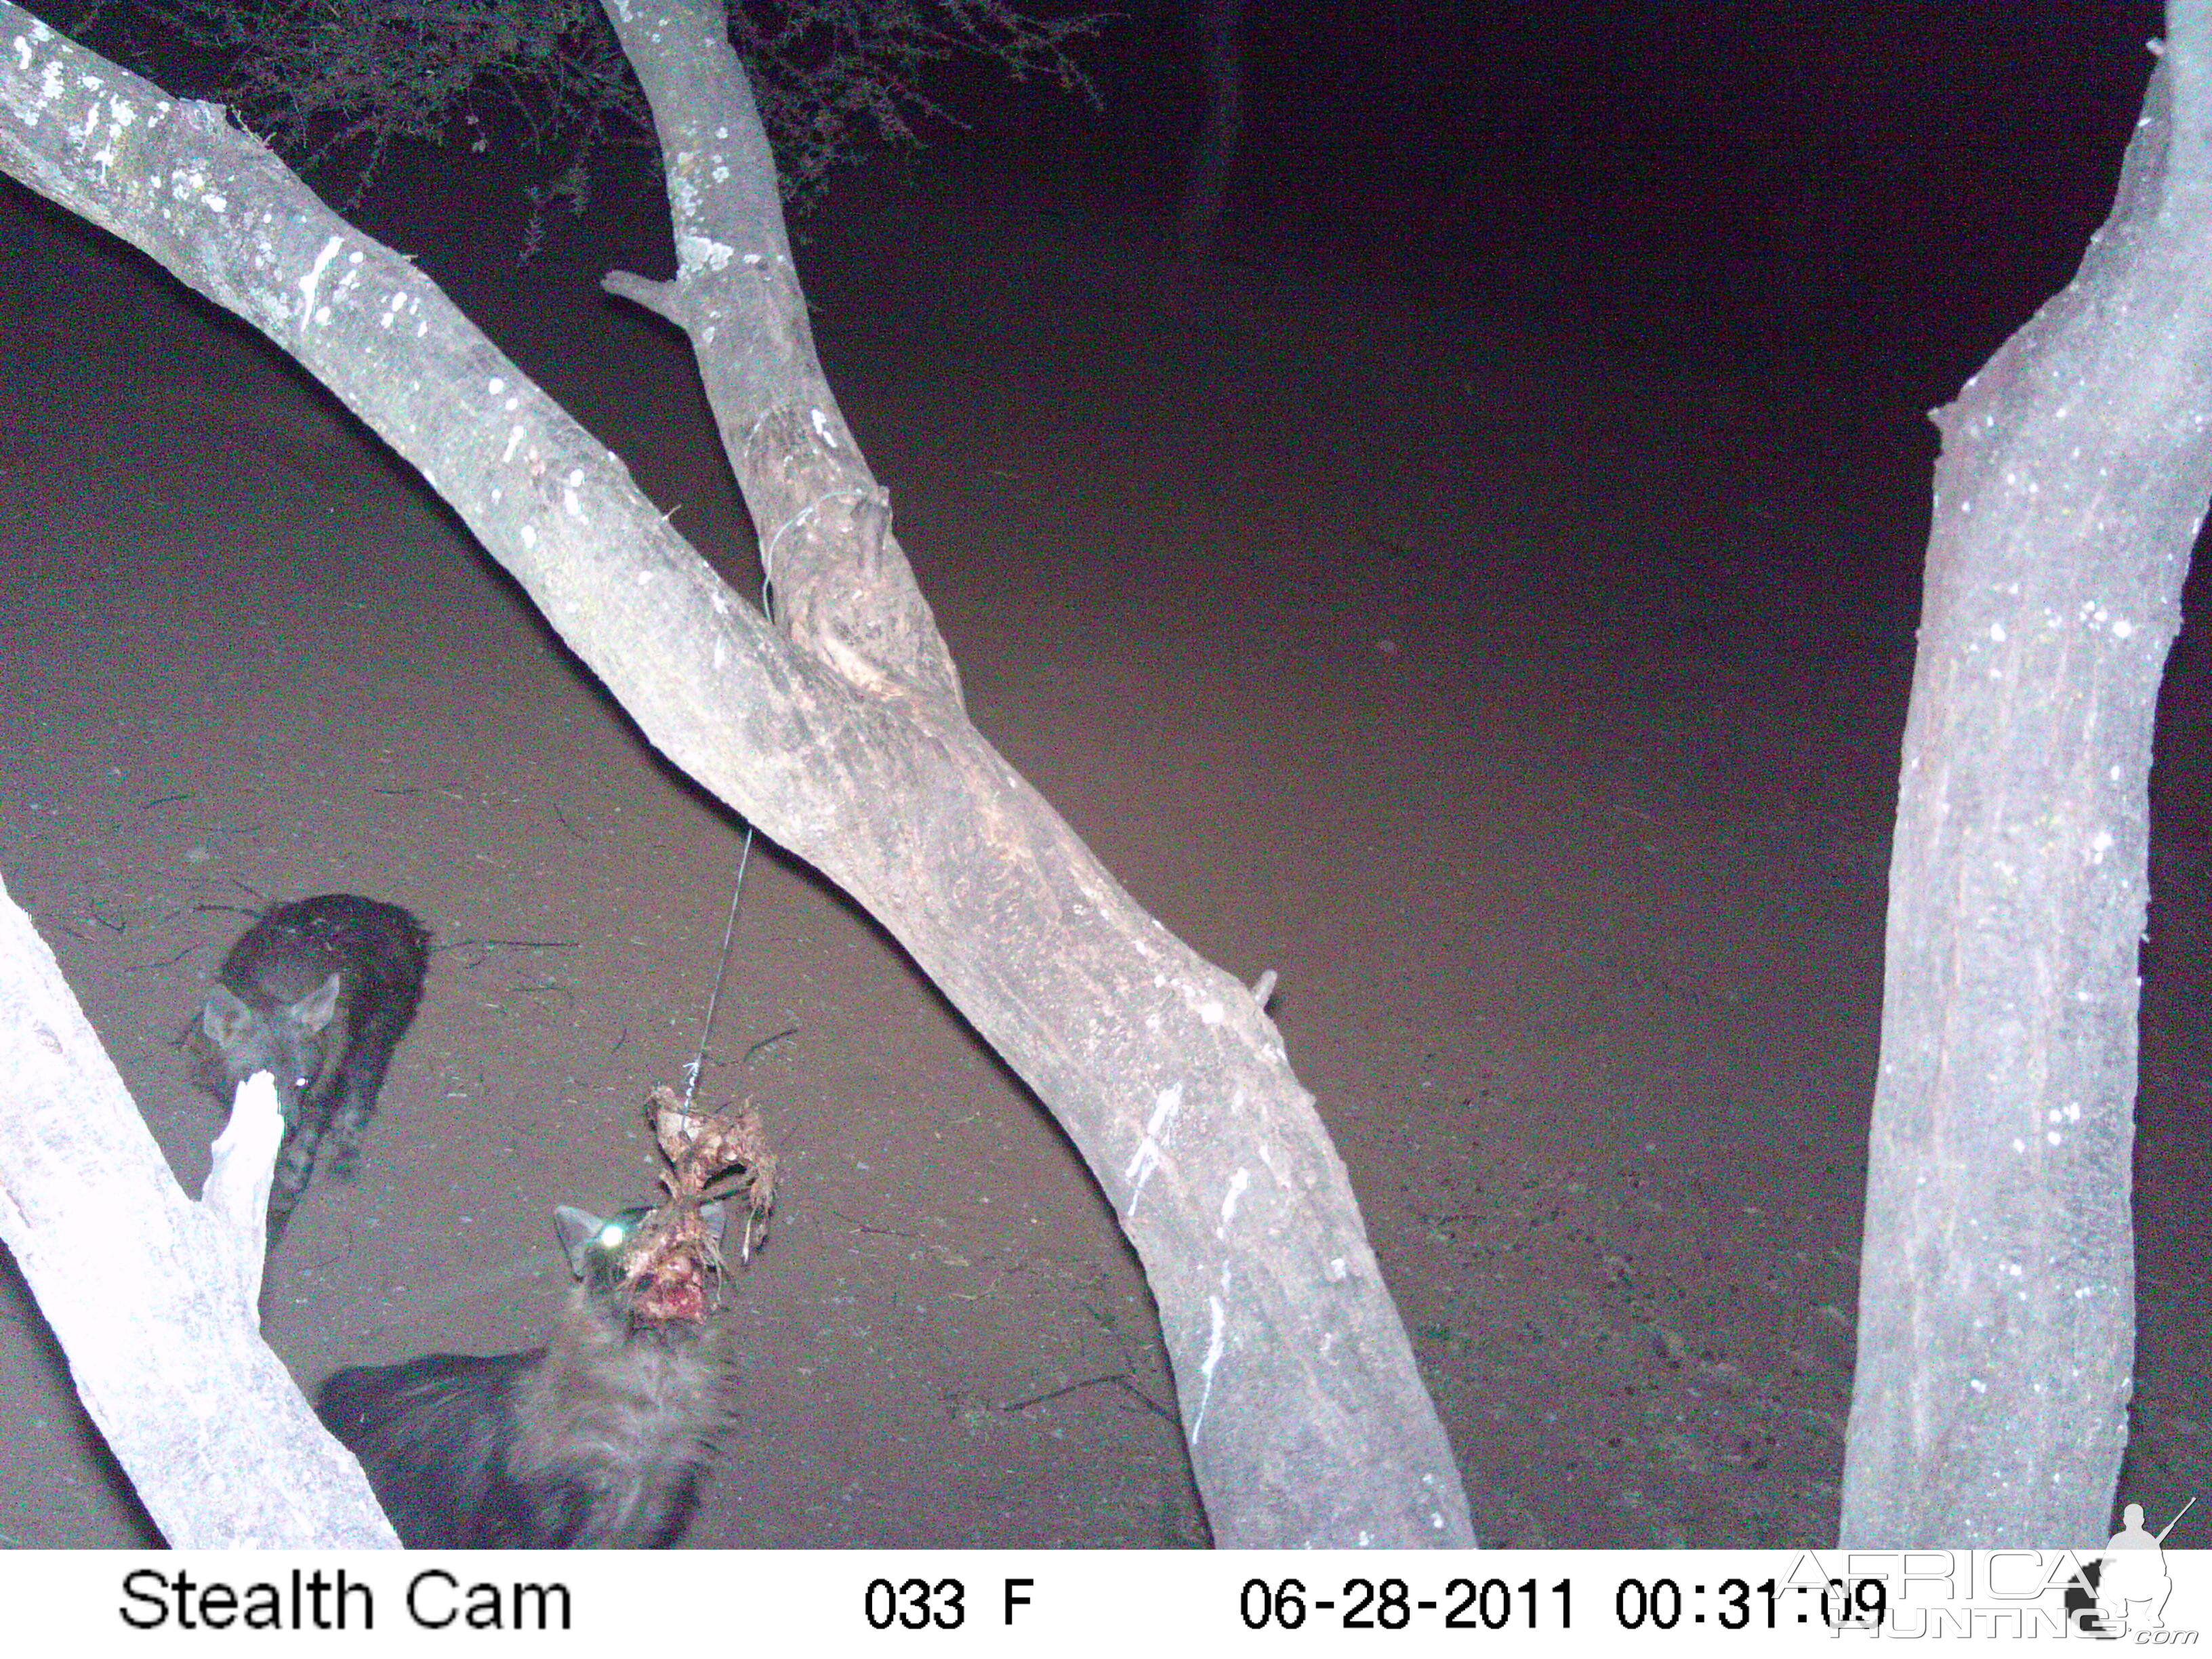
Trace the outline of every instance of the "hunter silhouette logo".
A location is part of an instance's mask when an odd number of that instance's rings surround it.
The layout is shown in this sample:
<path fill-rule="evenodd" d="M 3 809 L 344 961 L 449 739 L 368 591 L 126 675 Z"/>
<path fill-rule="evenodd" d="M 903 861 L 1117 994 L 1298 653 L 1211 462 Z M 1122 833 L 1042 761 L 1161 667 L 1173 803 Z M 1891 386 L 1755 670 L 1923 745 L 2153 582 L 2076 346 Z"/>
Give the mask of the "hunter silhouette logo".
<path fill-rule="evenodd" d="M 2163 1553 L 2163 1542 L 2197 1500 L 2193 1495 L 2162 1530 L 2154 1535 L 2145 1528 L 2142 1506 L 2130 1503 L 2123 1510 L 2123 1526 L 2094 1564 L 2084 1563 L 2085 1575 L 2094 1591 L 2094 1631 L 2109 1638 L 2164 1630 L 2161 1616 L 2172 1587 Z"/>

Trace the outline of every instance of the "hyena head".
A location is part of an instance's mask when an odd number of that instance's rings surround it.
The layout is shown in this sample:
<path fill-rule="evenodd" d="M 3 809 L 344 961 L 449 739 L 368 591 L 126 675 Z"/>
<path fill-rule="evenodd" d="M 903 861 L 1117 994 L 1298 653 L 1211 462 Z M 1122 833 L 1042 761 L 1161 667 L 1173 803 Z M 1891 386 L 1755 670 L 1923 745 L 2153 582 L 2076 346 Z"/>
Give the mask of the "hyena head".
<path fill-rule="evenodd" d="M 276 1004 L 265 1011 L 250 1005 L 228 986 L 218 983 L 209 992 L 192 1046 L 201 1055 L 200 1082 L 219 1098 L 228 1099 L 240 1083 L 258 1071 L 270 1072 L 285 1123 L 295 1126 L 300 1121 L 301 1099 L 333 1063 L 333 1049 L 343 1045 L 343 1024 L 337 1020 L 343 984 L 342 975 L 336 972 L 297 1002 Z"/>
<path fill-rule="evenodd" d="M 603 1218 L 574 1206 L 561 1206 L 556 1210 L 556 1232 L 575 1278 L 595 1301 L 618 1297 L 623 1279 L 623 1259 L 625 1246 L 647 1212 L 641 1206 Z"/>
<path fill-rule="evenodd" d="M 556 1211 L 556 1231 L 586 1306 L 601 1320 L 610 1321 L 631 1316 L 639 1286 L 631 1272 L 631 1249 L 635 1234 L 652 1211 L 639 1206 L 602 1218 L 574 1206 L 561 1206 Z M 719 1238 L 725 1221 L 725 1205 L 719 1200 L 701 1205 L 699 1214 L 710 1236 Z"/>

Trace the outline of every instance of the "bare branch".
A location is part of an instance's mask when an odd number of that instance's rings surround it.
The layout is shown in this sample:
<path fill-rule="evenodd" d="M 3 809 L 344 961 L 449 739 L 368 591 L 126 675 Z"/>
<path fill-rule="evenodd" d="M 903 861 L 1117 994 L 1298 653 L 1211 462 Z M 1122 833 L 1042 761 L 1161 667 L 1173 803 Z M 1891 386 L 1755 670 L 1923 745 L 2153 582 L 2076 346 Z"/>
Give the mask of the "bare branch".
<path fill-rule="evenodd" d="M 354 1459 L 322 1428 L 283 1364 L 259 1339 L 258 1310 L 267 1192 L 283 1124 L 265 1073 L 243 1085 L 201 1202 L 186 1200 L 30 921 L 0 887 L 0 1232 L 68 1354 L 80 1395 L 162 1534 L 177 1548 L 389 1548 L 398 1545 Z"/>

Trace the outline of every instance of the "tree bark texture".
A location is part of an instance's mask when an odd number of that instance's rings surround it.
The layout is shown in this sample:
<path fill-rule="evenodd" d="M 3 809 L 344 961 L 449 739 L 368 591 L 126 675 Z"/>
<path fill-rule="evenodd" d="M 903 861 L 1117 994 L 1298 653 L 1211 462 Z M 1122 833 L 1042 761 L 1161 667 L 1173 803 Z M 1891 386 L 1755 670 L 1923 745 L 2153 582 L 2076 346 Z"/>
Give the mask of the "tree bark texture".
<path fill-rule="evenodd" d="M 324 1430 L 281 1362 L 260 1340 L 258 1309 L 270 1173 L 283 1128 L 266 1077 L 245 1088 L 200 1204 L 186 1199 L 29 918 L 0 890 L 0 1232 L 68 1354 L 79 1394 L 161 1533 L 176 1548 L 397 1548 L 398 1543 L 353 1456 Z"/>
<path fill-rule="evenodd" d="M 2147 905 L 2148 786 L 2154 706 L 2193 544 L 2212 486 L 2212 160 L 2206 4 L 2172 6 L 2167 52 L 2154 75 L 2112 212 L 2069 286 L 2044 306 L 1936 417 L 1942 434 L 1892 870 L 1881 1061 L 1872 1121 L 1856 1371 L 1842 1496 L 1841 1543 L 1851 1547 L 2100 1547 L 2107 1539 L 2132 1382 L 2134 1284 L 2130 1193 L 2136 1053 L 2137 953 Z"/>
<path fill-rule="evenodd" d="M 664 754 L 867 908 L 1046 1103 L 1091 1164 L 1142 1260 L 1158 1304 L 1196 1477 L 1218 1543 L 1237 1547 L 1470 1544 L 1461 1480 L 1371 1251 L 1345 1171 L 1262 1009 L 1235 978 L 1204 962 L 1143 912 L 964 718 L 956 672 L 891 531 L 888 499 L 864 463 L 816 362 L 759 121 L 716 7 L 699 0 L 608 6 L 659 123 L 679 269 L 674 282 L 608 281 L 689 331 L 777 595 L 774 624 L 720 580 L 636 490 L 623 465 L 518 373 L 409 262 L 337 219 L 214 106 L 177 102 L 0 3 L 0 167 L 145 251 L 194 288 L 263 329 L 422 471 Z"/>

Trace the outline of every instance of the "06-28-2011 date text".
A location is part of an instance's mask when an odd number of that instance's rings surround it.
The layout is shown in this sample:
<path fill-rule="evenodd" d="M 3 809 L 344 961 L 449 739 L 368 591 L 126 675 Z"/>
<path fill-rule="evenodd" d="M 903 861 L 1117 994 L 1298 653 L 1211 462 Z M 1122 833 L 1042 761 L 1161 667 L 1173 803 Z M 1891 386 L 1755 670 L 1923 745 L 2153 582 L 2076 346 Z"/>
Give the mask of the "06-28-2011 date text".
<path fill-rule="evenodd" d="M 1249 1578 L 1241 1587 L 1238 1613 L 1249 1629 L 1301 1629 L 1310 1620 L 1331 1619 L 1345 1629 L 1571 1630 L 1574 1622 L 1574 1580 L 1565 1577 L 1546 1586 L 1533 1577 L 1516 1583 L 1502 1578 L 1452 1577 L 1437 1595 L 1417 1595 L 1404 1577 L 1347 1577 L 1334 1595 L 1310 1591 L 1303 1580 L 1288 1577 L 1278 1579 Z M 1831 1628 L 1881 1624 L 1887 1588 L 1877 1579 L 1854 1585 L 1836 1579 L 1816 1586 L 1733 1578 L 1686 1587 L 1669 1578 L 1623 1577 L 1614 1583 L 1611 1612 L 1617 1629 L 1670 1631 L 1686 1625 L 1727 1631 L 1775 1629 L 1815 1620 Z"/>

